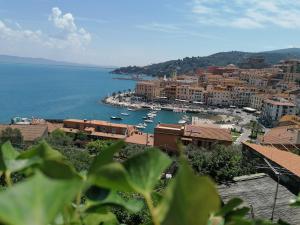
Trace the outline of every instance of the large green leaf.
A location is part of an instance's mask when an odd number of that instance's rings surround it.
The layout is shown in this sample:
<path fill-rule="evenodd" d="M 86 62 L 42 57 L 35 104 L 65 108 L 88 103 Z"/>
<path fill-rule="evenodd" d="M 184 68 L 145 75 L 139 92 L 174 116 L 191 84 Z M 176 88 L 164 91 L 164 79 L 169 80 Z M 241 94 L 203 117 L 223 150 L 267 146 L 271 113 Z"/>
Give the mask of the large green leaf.
<path fill-rule="evenodd" d="M 230 199 L 222 208 L 216 215 L 219 216 L 225 216 L 232 211 L 237 207 L 241 205 L 244 202 L 239 198 L 232 198 L 234 199 Z"/>
<path fill-rule="evenodd" d="M 173 182 L 167 189 L 165 195 L 165 199 L 163 199 L 159 207 L 157 212 L 159 217 L 162 221 L 162 225 L 206 225 L 209 217 L 211 213 L 218 211 L 220 204 L 220 200 L 216 189 L 213 182 L 207 177 L 200 177 L 194 174 L 191 168 L 188 166 L 185 160 L 181 165 L 180 169 Z"/>
<path fill-rule="evenodd" d="M 25 159 L 19 160 L 17 159 L 20 153 L 14 149 L 10 142 L 6 142 L 1 146 L 0 159 L 0 171 L 5 172 L 3 171 L 16 172 L 22 170 L 30 166 L 36 162 L 35 160 L 31 159 Z"/>
<path fill-rule="evenodd" d="M 97 170 L 101 167 L 109 163 L 113 162 L 113 158 L 114 154 L 121 150 L 124 145 L 124 142 L 122 141 L 118 141 L 120 142 L 115 143 L 104 149 L 103 149 L 99 155 L 95 157 L 94 161 L 93 161 L 91 166 L 89 170 L 89 174 L 91 174 Z"/>
<path fill-rule="evenodd" d="M 65 205 L 70 203 L 74 198 L 81 187 L 81 183 L 78 179 L 70 180 L 52 180 L 39 173 L 22 183 L 16 185 L 0 193 L 0 221 L 6 224 L 15 225 L 47 225 L 54 220 L 57 214 L 63 209 Z"/>
<path fill-rule="evenodd" d="M 25 159 L 37 157 L 42 159 L 45 160 L 60 160 L 64 159 L 64 157 L 59 151 L 55 150 L 44 141 L 41 142 L 41 143 L 25 151 L 19 155 L 18 159 Z"/>
<path fill-rule="evenodd" d="M 166 154 L 157 149 L 150 149 L 146 151 L 136 155 L 126 161 L 124 164 L 129 176 L 129 181 L 132 186 L 135 190 L 135 191 L 144 195 L 148 195 L 152 192 L 154 187 L 164 171 L 168 168 L 172 161 Z"/>
<path fill-rule="evenodd" d="M 121 207 L 133 213 L 137 213 L 138 212 L 143 208 L 144 204 L 142 200 L 138 199 L 131 198 L 129 199 L 125 199 L 118 194 L 117 192 L 113 191 L 111 191 L 107 197 L 103 200 L 96 204 L 94 204 L 87 209 L 87 212 L 96 212 L 103 207 L 110 206 L 114 206 Z"/>
<path fill-rule="evenodd" d="M 127 172 L 121 163 L 110 163 L 108 164 L 100 167 L 92 171 L 94 172 L 88 176 L 88 179 L 91 184 L 94 184 L 100 187 L 111 189 L 119 191 L 134 191 L 134 190 L 128 180 L 128 176 Z"/>
<path fill-rule="evenodd" d="M 67 162 L 63 161 L 53 160 L 45 160 L 39 167 L 42 172 L 46 175 L 51 178 L 58 179 L 67 179 L 80 178 L 79 174 L 76 171 L 74 167 Z"/>

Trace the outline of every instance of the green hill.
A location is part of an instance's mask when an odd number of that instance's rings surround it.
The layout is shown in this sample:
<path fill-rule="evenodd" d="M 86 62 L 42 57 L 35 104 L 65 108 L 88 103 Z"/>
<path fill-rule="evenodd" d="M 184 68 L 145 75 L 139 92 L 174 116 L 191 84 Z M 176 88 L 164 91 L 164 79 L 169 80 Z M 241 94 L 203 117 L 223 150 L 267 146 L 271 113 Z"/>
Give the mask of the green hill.
<path fill-rule="evenodd" d="M 282 60 L 286 59 L 295 58 L 300 59 L 300 48 L 290 48 L 288 49 L 283 49 L 271 51 L 260 52 L 256 53 L 235 51 L 227 52 L 222 52 L 214 54 L 209 56 L 201 57 L 186 57 L 186 58 L 159 63 L 141 67 L 136 66 L 122 67 L 112 71 L 112 73 L 121 74 L 144 74 L 154 76 L 160 76 L 169 75 L 175 71 L 179 74 L 188 73 L 194 72 L 197 68 L 203 67 L 214 66 L 225 66 L 229 64 L 234 64 L 241 67 L 247 68 L 251 68 L 255 67 L 259 68 L 263 67 L 267 67 L 277 63 Z M 254 58 L 260 58 L 265 61 L 259 65 L 249 65 L 248 61 Z"/>

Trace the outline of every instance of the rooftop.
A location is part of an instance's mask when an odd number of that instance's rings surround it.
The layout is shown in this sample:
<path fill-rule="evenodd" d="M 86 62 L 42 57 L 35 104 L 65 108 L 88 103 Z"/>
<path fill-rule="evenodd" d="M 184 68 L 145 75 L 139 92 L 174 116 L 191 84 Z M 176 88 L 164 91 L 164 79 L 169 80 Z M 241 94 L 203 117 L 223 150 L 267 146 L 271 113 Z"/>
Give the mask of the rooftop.
<path fill-rule="evenodd" d="M 7 128 L 10 127 L 13 129 L 18 129 L 21 131 L 23 138 L 24 141 L 27 142 L 32 142 L 42 137 L 46 134 L 48 133 L 48 128 L 46 124 L 43 125 L 41 124 L 37 125 L 0 125 L 0 133 Z"/>
<path fill-rule="evenodd" d="M 209 139 L 227 141 L 232 141 L 232 138 L 231 133 L 229 129 L 218 128 L 210 126 L 192 125 L 186 125 L 185 128 L 184 136 L 191 137 L 197 137 L 205 139 Z"/>
<path fill-rule="evenodd" d="M 86 120 L 72 119 L 68 119 L 63 121 L 66 122 L 81 123 L 97 125 L 102 126 L 117 127 L 122 128 L 135 127 L 132 125 L 123 124 L 111 123 L 106 121 L 94 120 Z"/>
<path fill-rule="evenodd" d="M 300 144 L 298 137 L 300 131 L 300 127 L 294 126 L 280 126 L 282 127 L 277 127 L 269 130 L 264 136 L 262 141 L 263 143 L 272 144 Z"/>
<path fill-rule="evenodd" d="M 125 142 L 135 144 L 145 145 L 147 144 L 149 146 L 153 146 L 154 142 L 154 140 L 153 135 L 150 135 L 146 133 L 140 133 L 138 134 L 134 134 L 130 136 L 125 139 Z"/>
<path fill-rule="evenodd" d="M 272 161 L 283 168 L 287 169 L 289 171 L 295 175 L 299 177 L 300 177 L 300 156 L 287 151 L 280 150 L 274 147 L 255 144 L 254 144 L 247 142 L 243 142 L 243 145 L 250 147 L 252 150 L 262 155 L 266 158 Z"/>
<path fill-rule="evenodd" d="M 296 125 L 300 125 L 300 117 L 295 115 L 286 115 L 282 117 L 279 122 L 291 122 L 295 124 Z"/>
<path fill-rule="evenodd" d="M 286 100 L 280 100 L 270 99 L 266 99 L 265 102 L 273 105 L 282 106 L 288 106 L 295 107 L 295 103 L 294 105 L 293 103 Z"/>
<path fill-rule="evenodd" d="M 228 202 L 231 198 L 238 197 L 244 200 L 244 204 L 249 207 L 253 209 L 253 213 L 255 218 L 271 219 L 272 210 L 276 188 L 276 182 L 270 177 L 265 174 L 256 174 L 248 176 L 238 177 L 235 180 L 236 182 L 229 185 L 221 185 L 218 187 L 220 195 L 224 202 Z M 283 186 L 279 184 L 278 192 L 274 214 L 274 220 L 276 221 L 280 218 L 294 225 L 300 224 L 300 208 L 293 208 L 289 206 L 289 200 L 296 198 L 290 191 Z"/>

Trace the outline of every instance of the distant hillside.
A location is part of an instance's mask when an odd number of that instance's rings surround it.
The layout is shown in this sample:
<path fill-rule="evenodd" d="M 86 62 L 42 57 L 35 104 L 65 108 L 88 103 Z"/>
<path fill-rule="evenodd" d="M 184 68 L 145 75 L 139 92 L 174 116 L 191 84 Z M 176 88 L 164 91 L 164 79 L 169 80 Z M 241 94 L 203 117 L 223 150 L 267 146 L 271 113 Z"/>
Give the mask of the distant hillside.
<path fill-rule="evenodd" d="M 75 63 L 66 62 L 63 62 L 52 60 L 40 58 L 21 57 L 16 56 L 4 55 L 0 55 L 0 62 L 5 63 L 23 63 L 40 64 L 47 64 L 64 65 L 79 65 Z"/>
<path fill-rule="evenodd" d="M 57 65 L 76 66 L 97 67 L 110 69 L 114 69 L 117 67 L 113 66 L 105 66 L 95 65 L 83 64 L 75 63 L 60 61 L 51 60 L 42 58 L 37 58 L 23 57 L 4 55 L 0 55 L 0 63 L 13 63 L 30 64 L 34 64 L 53 65 Z"/>
<path fill-rule="evenodd" d="M 235 51 L 227 52 L 222 52 L 214 54 L 209 56 L 201 57 L 188 57 L 181 59 L 168 61 L 166 62 L 154 64 L 142 67 L 132 66 L 126 67 L 122 67 L 112 71 L 112 73 L 123 74 L 145 74 L 153 76 L 157 76 L 170 75 L 175 71 L 179 74 L 188 73 L 192 72 L 201 67 L 216 66 L 225 66 L 229 64 L 234 64 L 240 66 L 246 65 L 249 59 L 256 58 L 263 58 L 265 61 L 264 66 L 269 66 L 277 63 L 281 60 L 292 58 L 300 59 L 300 48 L 291 48 L 287 49 L 284 49 L 254 53 L 246 52 Z"/>

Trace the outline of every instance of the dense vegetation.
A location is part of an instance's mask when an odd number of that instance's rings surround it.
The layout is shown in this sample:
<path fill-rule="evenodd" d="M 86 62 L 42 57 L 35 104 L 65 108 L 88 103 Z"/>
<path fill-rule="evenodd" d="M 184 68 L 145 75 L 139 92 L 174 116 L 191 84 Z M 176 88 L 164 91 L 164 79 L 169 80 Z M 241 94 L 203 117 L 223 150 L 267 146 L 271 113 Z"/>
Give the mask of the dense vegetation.
<path fill-rule="evenodd" d="M 142 67 L 132 66 L 119 68 L 113 71 L 113 73 L 122 74 L 144 74 L 154 76 L 158 76 L 171 75 L 175 70 L 179 74 L 184 74 L 192 72 L 199 68 L 210 66 L 225 66 L 229 64 L 241 65 L 245 62 L 250 58 L 257 57 L 264 57 L 266 64 L 272 65 L 277 63 L 281 60 L 291 58 L 300 58 L 300 49 L 293 48 L 291 49 L 287 49 L 265 52 L 257 53 L 241 52 L 237 51 L 217 53 L 209 56 L 203 57 L 188 57 L 181 59 L 168 61 L 166 62 L 154 64 Z"/>
<path fill-rule="evenodd" d="M 210 178 L 201 175 L 209 175 L 218 183 L 228 182 L 235 176 L 254 172 L 252 165 L 248 164 L 241 153 L 240 149 L 236 147 L 215 146 L 211 152 L 190 145 L 178 156 L 170 157 L 159 150 L 138 145 L 126 145 L 122 142 L 99 140 L 89 142 L 84 134 L 80 134 L 70 136 L 57 129 L 46 139 L 54 148 L 50 147 L 45 141 L 41 141 L 28 149 L 15 150 L 8 140 L 2 144 L 0 150 L 0 183 L 2 187 L 0 194 L 0 224 L 21 225 L 61 225 L 65 224 L 106 225 L 126 224 L 131 225 L 145 224 L 162 225 L 264 225 L 274 224 L 268 221 L 245 219 L 249 209 L 241 206 L 243 200 L 233 199 L 223 206 L 213 182 Z M 293 205 L 299 205 L 299 198 Z M 172 179 L 165 174 L 172 174 Z M 278 224 L 285 225 L 281 220 Z"/>
<path fill-rule="evenodd" d="M 121 163 L 114 160 L 113 156 L 118 154 L 125 143 L 120 142 L 112 144 L 107 148 L 102 149 L 101 153 L 91 159 L 92 163 L 85 173 L 79 173 L 64 156 L 44 142 L 41 143 L 21 152 L 15 150 L 8 141 L 1 146 L 0 165 L 4 186 L 0 194 L 0 218 L 1 224 L 19 225 L 77 224 L 96 225 L 113 225 L 120 224 L 120 220 L 129 224 L 180 225 L 205 225 L 209 224 L 216 225 L 226 224 L 235 225 L 262 225 L 273 224 L 269 221 L 255 220 L 251 221 L 245 218 L 250 208 L 241 207 L 242 201 L 234 198 L 221 208 L 221 201 L 213 182 L 207 177 L 202 177 L 195 175 L 182 154 L 179 158 L 179 167 L 177 173 L 171 180 L 167 180 L 163 174 L 170 166 L 172 161 L 167 155 L 156 149 L 147 149 L 140 153 L 133 156 Z M 25 178 L 16 184 L 11 178 L 14 173 L 22 174 Z M 164 182 L 164 188 L 159 188 L 161 182 Z M 299 199 L 292 204 L 299 205 Z M 280 221 L 278 224 L 287 224 Z"/>

